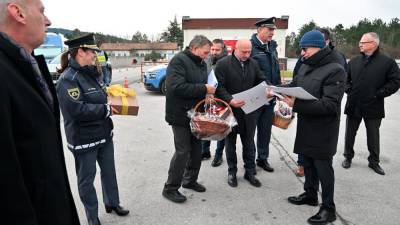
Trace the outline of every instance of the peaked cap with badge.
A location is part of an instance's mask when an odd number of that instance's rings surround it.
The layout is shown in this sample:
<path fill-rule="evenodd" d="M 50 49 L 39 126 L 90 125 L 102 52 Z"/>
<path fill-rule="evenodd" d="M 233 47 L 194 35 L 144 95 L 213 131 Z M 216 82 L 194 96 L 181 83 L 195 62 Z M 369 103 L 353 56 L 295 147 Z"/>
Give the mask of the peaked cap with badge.
<path fill-rule="evenodd" d="M 270 28 L 275 29 L 277 28 L 275 24 L 276 20 L 276 18 L 275 17 L 272 17 L 268 18 L 262 19 L 258 21 L 254 24 L 257 28 L 262 27 L 266 27 Z"/>
<path fill-rule="evenodd" d="M 85 48 L 97 51 L 101 51 L 97 45 L 96 44 L 95 37 L 93 33 L 90 33 L 90 34 L 74 39 L 68 40 L 64 42 L 67 46 L 68 44 L 69 49 L 81 48 Z"/>

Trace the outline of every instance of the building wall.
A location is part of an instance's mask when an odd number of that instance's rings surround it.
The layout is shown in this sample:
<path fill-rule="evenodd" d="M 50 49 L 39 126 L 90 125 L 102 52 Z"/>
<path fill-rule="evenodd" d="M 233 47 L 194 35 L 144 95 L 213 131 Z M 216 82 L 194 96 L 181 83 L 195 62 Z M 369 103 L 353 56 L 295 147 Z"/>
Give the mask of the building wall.
<path fill-rule="evenodd" d="M 184 47 L 188 46 L 190 42 L 194 36 L 200 34 L 205 35 L 208 39 L 212 40 L 216 38 L 220 38 L 224 40 L 250 39 L 253 33 L 256 33 L 256 29 L 189 29 L 184 31 Z M 277 50 L 279 58 L 286 58 L 285 51 L 285 45 L 286 29 L 276 29 L 273 39 L 277 42 L 278 46 Z"/>

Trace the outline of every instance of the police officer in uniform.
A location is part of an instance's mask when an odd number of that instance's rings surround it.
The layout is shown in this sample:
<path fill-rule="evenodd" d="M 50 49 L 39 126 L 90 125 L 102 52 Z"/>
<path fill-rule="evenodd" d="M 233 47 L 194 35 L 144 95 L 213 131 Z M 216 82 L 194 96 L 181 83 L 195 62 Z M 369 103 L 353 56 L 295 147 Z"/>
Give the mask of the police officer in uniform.
<path fill-rule="evenodd" d="M 253 34 L 251 38 L 252 48 L 251 57 L 257 61 L 259 66 L 265 77 L 267 83 L 275 86 L 281 84 L 280 72 L 277 49 L 277 45 L 276 41 L 272 40 L 276 27 L 275 23 L 277 18 L 271 17 L 256 22 L 255 25 L 257 28 L 257 33 Z M 269 146 L 270 142 L 272 125 L 273 109 L 275 104 L 273 99 L 268 105 L 262 106 L 259 110 L 259 115 L 257 121 L 257 166 L 268 172 L 273 172 L 274 170 L 268 161 L 269 155 Z"/>
<path fill-rule="evenodd" d="M 101 68 L 102 75 L 104 84 L 107 86 L 109 86 L 111 82 L 112 72 L 112 68 L 110 62 L 109 62 L 107 53 L 105 51 L 101 50 L 101 51 L 97 53 L 97 60 L 98 64 Z"/>
<path fill-rule="evenodd" d="M 91 34 L 75 39 L 66 41 L 65 44 L 69 46 L 69 51 L 62 54 L 60 71 L 62 73 L 57 85 L 57 91 L 63 116 L 68 145 L 68 149 L 73 153 L 75 159 L 76 171 L 78 179 L 78 186 L 80 198 L 85 208 L 86 213 L 89 225 L 99 225 L 98 212 L 98 202 L 96 192 L 93 183 L 96 173 L 96 160 L 101 170 L 101 179 L 103 195 L 103 201 L 105 205 L 106 212 L 110 213 L 113 211 L 120 216 L 128 215 L 129 211 L 120 206 L 118 188 L 116 177 L 114 157 L 114 149 L 112 137 L 113 124 L 110 117 L 112 114 L 112 108 L 107 102 L 107 95 L 104 84 L 95 64 L 97 53 L 100 49 L 96 46 L 93 34 Z"/>

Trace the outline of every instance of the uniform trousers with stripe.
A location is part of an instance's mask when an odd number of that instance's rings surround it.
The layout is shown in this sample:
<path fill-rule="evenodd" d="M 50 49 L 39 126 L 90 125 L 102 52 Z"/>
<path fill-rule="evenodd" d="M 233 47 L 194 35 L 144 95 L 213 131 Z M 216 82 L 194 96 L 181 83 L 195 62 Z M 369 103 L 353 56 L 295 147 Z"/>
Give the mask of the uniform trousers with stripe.
<path fill-rule="evenodd" d="M 112 139 L 108 141 L 103 145 L 93 150 L 87 152 L 74 154 L 76 171 L 78 183 L 78 187 L 80 198 L 84 206 L 87 218 L 88 219 L 94 219 L 98 217 L 98 201 L 95 187 L 94 186 L 94 181 L 96 173 L 96 161 L 100 168 L 101 181 L 103 197 L 103 204 L 110 206 L 119 206 L 119 194 L 116 176 L 114 156 L 114 148 Z"/>

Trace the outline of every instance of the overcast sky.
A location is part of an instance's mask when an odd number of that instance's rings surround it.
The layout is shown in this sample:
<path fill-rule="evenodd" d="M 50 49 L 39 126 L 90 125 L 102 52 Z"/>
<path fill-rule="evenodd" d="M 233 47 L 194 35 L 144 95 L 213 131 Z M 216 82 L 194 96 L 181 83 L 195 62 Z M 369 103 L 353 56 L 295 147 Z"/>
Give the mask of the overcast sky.
<path fill-rule="evenodd" d="M 367 18 L 371 20 L 379 18 L 386 22 L 395 17 L 400 18 L 400 0 L 334 0 L 330 1 L 318 0 L 253 0 L 243 1 L 221 0 L 202 0 L 198 1 L 182 0 L 112 0 L 70 0 L 66 1 L 52 0 L 42 0 L 46 8 L 46 14 L 52 22 L 52 27 L 71 29 L 77 28 L 82 31 L 99 32 L 124 37 L 130 37 L 137 31 L 155 36 L 165 30 L 176 14 L 179 24 L 182 16 L 189 16 L 193 18 L 261 18 L 275 16 L 289 15 L 289 27 L 287 34 L 293 31 L 297 33 L 299 28 L 312 20 L 322 27 L 328 26 L 333 27 L 340 23 L 347 27 L 357 23 L 360 19 Z"/>

